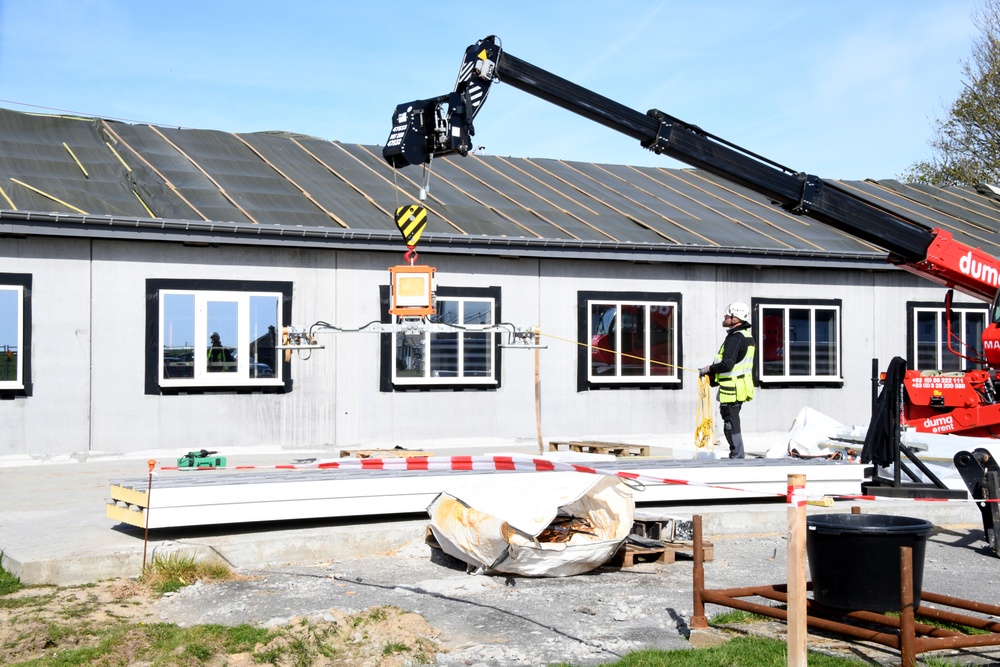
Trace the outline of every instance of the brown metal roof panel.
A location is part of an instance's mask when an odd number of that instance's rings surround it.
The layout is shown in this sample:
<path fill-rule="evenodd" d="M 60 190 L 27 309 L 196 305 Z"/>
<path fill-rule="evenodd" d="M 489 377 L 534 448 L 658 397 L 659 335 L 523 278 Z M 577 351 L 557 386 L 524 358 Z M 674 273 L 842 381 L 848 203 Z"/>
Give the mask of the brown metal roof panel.
<path fill-rule="evenodd" d="M 511 205 L 511 199 L 503 193 L 494 188 L 489 187 L 486 183 L 471 173 L 457 159 L 435 161 L 431 178 L 432 183 L 436 181 L 447 183 L 465 196 L 487 206 L 500 209 Z"/>
<path fill-rule="evenodd" d="M 990 228 L 1000 227 L 1000 195 L 993 194 L 992 192 L 982 193 L 973 188 L 962 186 L 949 186 L 937 190 L 944 196 L 968 206 L 990 220 Z"/>
<path fill-rule="evenodd" d="M 902 184 L 893 180 L 883 180 L 878 183 L 920 203 L 948 214 L 961 218 L 988 230 L 1000 229 L 1000 208 L 993 204 L 994 200 L 969 190 L 954 188 L 942 188 L 921 184 Z"/>
<path fill-rule="evenodd" d="M 700 205 L 695 211 L 700 218 L 719 226 L 720 231 L 712 234 L 712 238 L 739 239 L 741 245 L 752 247 L 790 249 L 803 249 L 816 250 L 821 248 L 762 216 L 749 212 L 745 201 L 713 182 L 700 178 L 699 173 L 688 170 L 662 170 L 665 185 L 682 198 Z M 732 245 L 732 243 L 723 241 L 723 245 Z"/>
<path fill-rule="evenodd" d="M 423 178 L 423 170 L 418 167 L 395 170 L 381 156 L 381 147 L 352 144 L 338 144 L 333 148 L 347 154 L 357 165 L 352 165 L 348 160 L 342 159 L 336 164 L 349 169 L 357 169 L 359 174 L 367 173 L 376 178 L 383 176 L 386 184 L 393 184 L 389 190 L 382 190 L 383 196 L 391 198 L 392 209 L 405 204 L 420 203 L 428 208 L 428 223 L 424 233 L 507 235 L 516 236 L 525 235 L 525 230 L 505 219 L 495 211 L 478 203 L 466 193 L 447 181 L 436 177 L 437 171 L 451 159 L 465 159 L 460 157 L 451 157 L 434 160 L 426 201 L 420 202 L 418 198 L 419 189 Z"/>
<path fill-rule="evenodd" d="M 928 207 L 872 182 L 852 181 L 846 182 L 839 182 L 867 201 L 903 216 L 929 228 L 941 227 L 951 233 L 956 240 L 974 247 L 980 247 L 985 251 L 995 255 L 1000 253 L 1000 233 L 971 224 L 965 220 L 951 217 L 937 210 Z"/>
<path fill-rule="evenodd" d="M 386 209 L 390 215 L 389 223 L 395 227 L 392 217 L 398 207 L 419 204 L 426 206 L 429 212 L 425 233 L 455 234 L 465 231 L 444 217 L 442 202 L 432 194 L 422 203 L 418 198 L 416 181 L 409 180 L 415 175 L 419 179 L 420 170 L 416 168 L 395 173 L 381 157 L 380 150 L 377 157 L 368 151 L 378 148 L 355 144 L 343 144 L 315 139 L 297 140 L 306 150 L 338 173 L 351 186 L 364 193 L 364 198 L 371 198 L 373 207 Z"/>
<path fill-rule="evenodd" d="M 539 238 L 539 236 L 514 223 L 494 210 L 487 207 L 476 205 L 473 201 L 465 204 L 459 204 L 441 207 L 440 211 L 462 228 L 467 235 L 477 235 L 500 236 L 519 238 Z"/>
<path fill-rule="evenodd" d="M 279 223 L 289 219 L 295 219 L 297 224 L 311 226 L 326 226 L 331 222 L 330 217 L 312 202 L 302 196 L 301 191 L 264 161 L 233 134 L 209 130 L 184 130 L 162 128 L 158 131 L 190 158 L 192 167 L 207 172 L 226 198 L 255 222 Z"/>
<path fill-rule="evenodd" d="M 523 162 L 527 171 L 542 178 L 546 178 L 551 187 L 574 199 L 589 210 L 579 213 L 580 217 L 620 241 L 637 242 L 668 243 L 677 242 L 669 240 L 675 237 L 655 232 L 646 220 L 648 216 L 635 210 L 631 213 L 624 210 L 619 196 L 582 174 L 576 166 L 583 163 L 569 163 L 556 160 L 540 158 L 532 158 Z M 636 219 L 641 220 L 643 224 L 637 224 Z"/>
<path fill-rule="evenodd" d="M 321 140 L 302 141 L 304 146 L 328 163 L 344 169 L 352 174 L 351 182 L 363 188 L 375 201 L 395 203 L 398 190 L 401 200 L 405 194 L 409 198 L 416 199 L 422 176 L 422 169 L 416 166 L 404 169 L 392 169 L 382 157 L 380 146 L 332 142 Z"/>
<path fill-rule="evenodd" d="M 619 165 L 573 164 L 574 168 L 591 178 L 608 192 L 619 198 L 617 206 L 626 214 L 638 218 L 664 236 L 682 244 L 721 245 L 716 237 L 728 222 L 711 211 L 694 214 L 695 205 L 685 200 L 674 191 L 663 187 L 662 175 L 655 169 L 642 169 Z"/>
<path fill-rule="evenodd" d="M 189 160 L 182 155 L 150 126 L 144 126 L 114 123 L 109 126 L 125 145 L 116 147 L 130 166 L 137 161 L 148 163 L 149 167 L 137 171 L 133 176 L 142 187 L 152 190 L 163 186 L 165 178 L 168 189 L 174 189 L 198 211 L 181 217 L 195 219 L 203 216 L 210 220 L 240 222 L 250 222 L 249 218 L 221 193 L 209 177 L 194 168 Z M 155 209 L 157 217 L 166 217 Z"/>
<path fill-rule="evenodd" d="M 923 186 L 919 184 L 913 184 L 913 187 L 925 187 L 929 190 L 934 189 L 943 197 L 956 201 L 967 203 L 991 219 L 1000 220 L 1000 200 L 996 194 L 990 193 L 981 193 L 971 188 L 956 186 L 949 186 L 941 188 L 932 188 L 932 186 Z"/>
<path fill-rule="evenodd" d="M 767 233 L 771 230 L 779 230 L 789 236 L 779 236 L 786 239 L 790 236 L 795 239 L 796 247 L 834 252 L 878 252 L 880 249 L 853 236 L 804 216 L 788 213 L 759 194 L 721 177 L 699 170 L 684 170 L 678 173 L 680 178 L 694 181 L 705 193 L 700 197 L 708 203 L 721 196 L 740 209 L 740 219 L 755 218 L 764 223 L 763 232 Z"/>
<path fill-rule="evenodd" d="M 512 179 L 522 182 L 535 189 L 554 206 L 581 220 L 587 226 L 599 230 L 599 237 L 614 238 L 621 241 L 658 243 L 669 242 L 668 237 L 683 243 L 688 242 L 683 234 L 659 234 L 647 224 L 639 224 L 619 208 L 611 204 L 613 198 L 606 201 L 596 200 L 593 184 L 586 179 L 579 180 L 579 173 L 570 166 L 580 163 L 565 163 L 560 161 L 541 159 L 498 158 Z"/>
<path fill-rule="evenodd" d="M 602 228 L 596 211 L 581 205 L 570 198 L 554 184 L 551 176 L 534 168 L 524 159 L 489 156 L 480 160 L 490 160 L 490 167 L 499 174 L 515 197 L 521 198 L 522 203 L 531 203 L 531 209 L 562 229 L 573 238 L 602 241 L 619 240 Z"/>
<path fill-rule="evenodd" d="M 369 198 L 375 206 L 381 207 L 390 212 L 404 203 L 410 203 L 410 197 L 403 197 L 407 190 L 407 180 L 398 183 L 403 192 L 399 192 L 393 182 L 393 175 L 384 161 L 376 161 L 359 145 L 345 144 L 310 138 L 293 137 L 289 140 L 297 156 L 328 175 L 331 179 L 342 180 L 364 197 Z M 416 188 L 411 199 L 416 199 Z"/>
<path fill-rule="evenodd" d="M 608 234 L 582 215 L 570 212 L 554 203 L 551 197 L 557 194 L 549 188 L 527 178 L 524 172 L 513 167 L 511 161 L 493 157 L 470 156 L 470 158 L 452 163 L 477 179 L 487 188 L 494 188 L 502 191 L 508 201 L 499 210 L 518 222 L 530 228 L 544 238 L 600 240 L 623 240 Z M 639 232 L 640 236 L 652 242 L 657 240 L 655 236 Z M 591 219 L 594 212 L 580 211 Z M 539 227 L 538 222 L 545 223 Z"/>
<path fill-rule="evenodd" d="M 837 181 L 841 186 L 874 205 L 887 209 L 906 217 L 920 224 L 931 228 L 943 225 L 955 225 L 958 221 L 953 217 L 904 195 L 892 189 L 885 187 L 874 181 Z"/>
<path fill-rule="evenodd" d="M 575 188 L 569 186 L 555 175 L 544 168 L 535 161 L 526 159 L 491 156 L 493 166 L 503 173 L 508 179 L 524 189 L 530 190 L 547 201 L 550 206 L 585 219 L 598 214 L 594 208 L 583 203 L 589 197 Z"/>
<path fill-rule="evenodd" d="M 491 210 L 512 229 L 502 232 L 509 235 L 530 236 L 541 238 L 569 237 L 552 225 L 519 205 L 516 201 L 505 193 L 467 169 L 464 164 L 458 160 L 444 161 L 435 164 L 432 180 L 446 184 L 453 189 L 445 192 L 439 187 L 436 194 L 445 202 L 452 201 L 461 206 L 482 206 Z"/>
<path fill-rule="evenodd" d="M 97 215 L 110 214 L 140 217 L 150 217 L 129 185 L 125 169 L 104 142 L 96 120 L 27 114 L 0 109 L 0 187 L 17 209 L 59 212 L 86 212 Z M 0 208 L 11 208 L 6 199 L 0 196 Z"/>
<path fill-rule="evenodd" d="M 324 212 L 327 219 L 322 224 L 334 223 L 339 226 L 372 228 L 370 218 L 392 221 L 392 208 L 380 207 L 356 186 L 346 180 L 341 168 L 336 173 L 312 156 L 290 137 L 267 133 L 258 133 L 239 136 L 275 170 L 298 190 L 302 198 L 313 202 L 314 206 Z M 351 202 L 352 218 L 361 218 L 350 223 L 340 210 L 344 207 L 346 201 Z M 354 162 L 352 158 L 338 151 L 344 159 Z"/>

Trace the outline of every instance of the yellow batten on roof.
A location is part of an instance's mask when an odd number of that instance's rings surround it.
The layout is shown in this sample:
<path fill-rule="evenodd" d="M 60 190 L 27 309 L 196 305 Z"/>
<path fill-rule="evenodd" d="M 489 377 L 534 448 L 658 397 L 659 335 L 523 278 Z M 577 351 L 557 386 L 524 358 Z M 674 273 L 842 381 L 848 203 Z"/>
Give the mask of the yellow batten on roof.
<path fill-rule="evenodd" d="M 41 195 L 71 209 L 75 212 L 85 215 L 90 215 L 87 212 L 64 201 L 63 201 L 56 197 L 15 178 L 10 178 L 11 181 L 31 190 L 36 193 Z"/>
<path fill-rule="evenodd" d="M 62 144 L 69 154 L 73 159 L 77 165 L 81 170 L 85 177 L 89 179 L 89 175 L 87 171 L 75 154 L 66 142 L 62 142 Z"/>
<path fill-rule="evenodd" d="M 9 198 L 2 188 L 0 188 L 0 194 L 7 203 L 11 210 L 18 210 L 16 206 L 13 201 Z"/>

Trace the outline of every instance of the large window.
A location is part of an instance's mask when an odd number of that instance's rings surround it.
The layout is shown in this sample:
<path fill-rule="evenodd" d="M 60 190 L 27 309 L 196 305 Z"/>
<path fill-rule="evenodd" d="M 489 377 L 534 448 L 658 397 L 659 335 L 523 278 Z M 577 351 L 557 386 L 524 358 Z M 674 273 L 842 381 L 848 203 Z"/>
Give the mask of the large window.
<path fill-rule="evenodd" d="M 961 371 L 980 368 L 976 363 L 959 355 L 982 359 L 982 334 L 987 324 L 988 312 L 986 305 L 970 304 L 954 304 L 951 308 L 951 347 L 957 354 L 949 350 L 949 325 L 944 307 L 939 303 L 908 303 L 907 307 L 908 313 L 908 367 L 919 370 Z"/>
<path fill-rule="evenodd" d="M 580 374 L 581 388 L 588 388 L 629 385 L 680 385 L 680 294 L 580 292 L 578 296 L 579 329 L 582 356 Z"/>
<path fill-rule="evenodd" d="M 841 300 L 819 301 L 768 300 L 754 299 L 753 303 L 754 317 L 753 330 L 758 348 L 757 353 L 758 379 L 763 386 L 769 383 L 841 383 Z"/>
<path fill-rule="evenodd" d="M 277 346 L 280 341 L 282 328 L 290 322 L 291 284 L 229 281 L 163 281 L 151 280 L 146 283 L 150 303 L 147 314 L 147 389 L 164 390 L 270 388 L 283 388 L 286 384 L 287 367 Z"/>
<path fill-rule="evenodd" d="M 30 393 L 30 308 L 31 276 L 18 274 L 0 274 L 0 395 L 9 397 L 19 395 L 26 395 Z"/>
<path fill-rule="evenodd" d="M 390 391 L 417 388 L 487 388 L 499 386 L 499 346 L 500 334 L 475 330 L 499 322 L 500 288 L 459 288 L 437 287 L 435 301 L 436 314 L 425 317 L 425 322 L 444 325 L 444 331 L 429 331 L 395 332 L 384 335 L 382 353 L 382 391 Z M 387 314 L 388 288 L 383 288 L 383 322 L 395 321 Z"/>

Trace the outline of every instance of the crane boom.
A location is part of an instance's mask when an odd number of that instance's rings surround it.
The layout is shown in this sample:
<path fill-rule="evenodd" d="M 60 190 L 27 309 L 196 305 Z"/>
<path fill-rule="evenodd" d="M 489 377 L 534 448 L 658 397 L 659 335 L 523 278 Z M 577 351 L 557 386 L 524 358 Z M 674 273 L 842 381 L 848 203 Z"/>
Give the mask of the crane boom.
<path fill-rule="evenodd" d="M 837 183 L 788 168 L 735 145 L 655 108 L 643 114 L 504 52 L 493 35 L 467 47 L 453 93 L 398 105 L 394 114 L 392 130 L 382 154 L 394 168 L 430 162 L 434 157 L 468 153 L 474 133 L 473 121 L 485 102 L 492 83 L 505 83 L 638 140 L 643 147 L 711 173 L 763 195 L 791 213 L 806 216 L 888 251 L 889 261 L 912 273 L 987 301 L 992 301 L 1000 284 L 1000 263 L 992 255 L 954 240 L 947 230 L 933 229 L 864 200 Z"/>

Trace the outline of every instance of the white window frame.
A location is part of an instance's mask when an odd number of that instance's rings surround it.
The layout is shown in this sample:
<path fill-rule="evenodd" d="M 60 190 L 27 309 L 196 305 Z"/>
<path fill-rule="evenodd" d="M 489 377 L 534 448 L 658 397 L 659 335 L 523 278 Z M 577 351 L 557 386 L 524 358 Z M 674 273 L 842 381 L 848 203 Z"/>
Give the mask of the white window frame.
<path fill-rule="evenodd" d="M 0 364 L 12 363 L 14 368 L 14 380 L 0 380 L 0 390 L 21 390 L 25 389 L 24 376 L 24 366 L 25 356 L 28 352 L 24 339 L 24 316 L 24 286 L 13 284 L 0 284 L 0 291 L 14 292 L 16 313 L 14 323 L 16 335 L 15 344 L 17 354 L 12 354 L 12 362 L 6 362 L 6 349 L 0 349 Z M 0 316 L 6 317 L 6 313 L 0 313 Z"/>
<path fill-rule="evenodd" d="M 910 333 L 909 337 L 911 354 L 909 367 L 916 370 L 936 370 L 959 371 L 972 370 L 983 366 L 953 354 L 948 350 L 948 342 L 944 334 L 946 330 L 945 315 L 947 310 L 944 306 L 910 303 L 908 307 L 910 314 Z M 984 328 L 990 324 L 990 314 L 988 306 L 973 304 L 952 304 L 951 313 L 959 315 L 959 328 L 957 332 L 959 338 L 972 347 L 972 350 L 965 349 L 958 341 L 953 342 L 952 347 L 969 356 L 982 356 L 982 339 L 969 340 L 964 337 L 968 315 L 974 313 L 981 315 Z M 935 341 L 926 341 L 934 345 L 935 353 L 935 364 L 930 367 L 922 367 L 921 362 L 920 350 L 921 342 L 917 316 L 921 313 L 930 313 L 935 315 Z M 957 368 L 946 368 L 944 361 L 946 357 L 957 361 Z"/>
<path fill-rule="evenodd" d="M 250 371 L 250 345 L 256 338 L 250 324 L 250 300 L 255 297 L 275 298 L 276 302 L 276 332 L 282 331 L 282 307 L 283 296 L 282 292 L 260 291 L 179 289 L 165 288 L 158 291 L 158 309 L 157 375 L 159 387 L 166 389 L 193 387 L 214 387 L 225 388 L 283 386 L 284 382 L 282 375 L 283 367 L 277 351 L 271 377 L 252 377 Z M 194 298 L 194 339 L 192 346 L 193 378 L 165 378 L 166 322 L 165 297 L 173 295 L 190 296 Z M 224 345 L 236 349 L 236 372 L 208 372 L 207 345 L 212 331 L 208 321 L 208 306 L 209 302 L 222 302 L 235 303 L 237 307 L 237 341 L 223 341 Z"/>
<path fill-rule="evenodd" d="M 436 334 L 428 331 L 415 334 L 391 333 L 391 381 L 394 386 L 401 387 L 432 386 L 452 386 L 461 385 L 494 387 L 498 385 L 498 361 L 495 353 L 499 334 L 494 333 L 488 334 L 489 342 L 485 350 L 490 370 L 488 375 L 465 375 L 465 352 L 466 338 L 468 334 L 476 334 L 474 325 L 468 325 L 472 330 L 464 330 L 465 308 L 466 304 L 472 302 L 488 302 L 490 306 L 488 322 L 482 323 L 491 327 L 496 323 L 498 302 L 493 296 L 472 294 L 440 296 L 440 289 L 436 301 L 438 314 L 427 316 L 426 321 L 455 325 L 457 365 L 457 374 L 444 376 L 433 374 L 430 361 Z M 423 362 L 422 376 L 400 375 L 397 366 L 397 347 L 401 335 L 410 338 L 418 337 L 422 339 L 417 347 L 422 352 Z M 440 313 L 442 302 L 457 303 L 459 307 L 458 322 L 442 322 Z"/>
<path fill-rule="evenodd" d="M 779 301 L 755 300 L 754 307 L 756 322 L 753 328 L 754 337 L 757 348 L 756 355 L 757 377 L 760 384 L 810 384 L 843 381 L 842 359 L 842 307 L 839 301 L 806 301 L 798 302 L 787 300 Z M 832 344 L 836 355 L 835 369 L 832 374 L 817 374 L 816 369 L 817 346 L 816 335 L 816 311 L 834 312 L 835 317 L 834 330 L 838 339 Z M 808 343 L 809 367 L 807 374 L 791 374 L 793 355 L 787 353 L 788 346 L 792 342 L 790 310 L 808 310 L 810 335 Z M 783 310 L 782 355 L 783 374 L 765 373 L 766 351 L 765 311 Z"/>
<path fill-rule="evenodd" d="M 587 357 L 586 368 L 587 382 L 593 385 L 650 384 L 680 384 L 680 345 L 681 333 L 679 329 L 680 302 L 675 300 L 615 299 L 613 293 L 607 298 L 590 298 L 585 301 L 587 341 Z M 613 307 L 617 313 L 621 313 L 623 307 L 640 307 L 645 309 L 644 315 L 643 350 L 651 350 L 652 329 L 650 325 L 652 321 L 651 313 L 656 309 L 668 308 L 672 309 L 671 325 L 673 334 L 670 356 L 674 361 L 669 367 L 652 363 L 648 354 L 643 360 L 643 372 L 639 374 L 622 375 L 623 359 L 629 359 L 621 354 L 621 342 L 622 326 L 615 327 L 614 355 L 613 374 L 595 374 L 593 360 L 595 351 L 593 342 L 594 336 L 598 334 L 593 317 L 594 305 L 602 305 Z M 663 368 L 666 372 L 658 374 L 652 374 L 653 366 Z"/>

